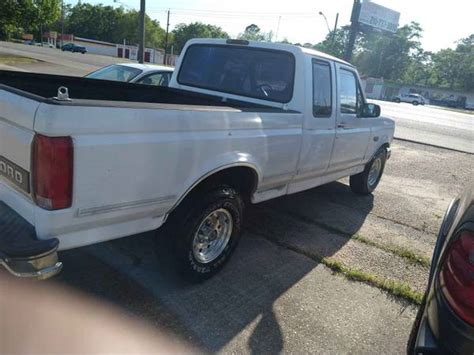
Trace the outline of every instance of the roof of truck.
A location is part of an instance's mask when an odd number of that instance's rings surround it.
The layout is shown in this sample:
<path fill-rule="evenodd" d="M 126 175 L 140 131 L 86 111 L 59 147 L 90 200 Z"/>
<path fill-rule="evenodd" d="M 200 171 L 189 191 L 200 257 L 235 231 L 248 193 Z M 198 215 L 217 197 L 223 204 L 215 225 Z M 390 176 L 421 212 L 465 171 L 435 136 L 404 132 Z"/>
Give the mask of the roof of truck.
<path fill-rule="evenodd" d="M 351 67 L 355 67 L 353 65 L 341 59 L 319 51 L 309 48 L 298 46 L 292 44 L 271 42 L 251 41 L 246 41 L 230 39 L 222 39 L 200 38 L 195 39 L 191 39 L 186 43 L 186 47 L 192 44 L 219 44 L 223 45 L 227 44 L 244 45 L 255 47 L 271 49 L 287 51 L 295 53 L 297 52 L 326 59 L 337 62 Z"/>
<path fill-rule="evenodd" d="M 324 58 L 334 61 L 353 67 L 354 66 L 350 63 L 341 59 L 325 53 L 320 51 L 315 50 L 310 48 L 302 47 L 298 47 L 301 48 L 302 52 L 308 54 L 313 55 Z"/>

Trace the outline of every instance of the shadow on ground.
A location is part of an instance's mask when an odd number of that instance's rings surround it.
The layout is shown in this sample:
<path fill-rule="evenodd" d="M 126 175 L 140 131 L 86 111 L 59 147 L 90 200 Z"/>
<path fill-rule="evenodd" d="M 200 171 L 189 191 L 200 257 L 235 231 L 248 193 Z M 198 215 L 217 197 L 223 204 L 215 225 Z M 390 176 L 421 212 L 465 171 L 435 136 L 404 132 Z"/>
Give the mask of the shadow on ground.
<path fill-rule="evenodd" d="M 254 353 L 282 351 L 284 343 L 280 324 L 274 312 L 274 302 L 319 264 L 313 260 L 302 256 L 272 242 L 277 233 L 293 239 L 298 239 L 298 218 L 316 220 L 329 226 L 350 225 L 353 233 L 357 232 L 373 206 L 373 196 L 359 197 L 352 194 L 346 185 L 336 182 L 306 192 L 289 196 L 248 208 L 245 231 L 240 245 L 230 262 L 216 277 L 202 284 L 192 285 L 182 282 L 169 256 L 169 250 L 160 243 L 154 242 L 153 232 L 62 253 L 61 257 L 65 265 L 64 271 L 56 281 L 113 303 L 133 314 L 150 322 L 156 327 L 203 350 L 212 352 L 220 350 L 241 332 L 249 332 L 247 347 Z M 321 239 L 321 256 L 331 256 L 347 242 L 347 238 Z M 352 214 L 338 214 L 336 210 L 328 210 L 329 202 L 334 201 L 357 201 Z M 316 285 L 315 298 L 325 285 Z M 295 217 L 286 223 L 282 215 L 289 215 Z M 315 239 L 328 237 L 315 235 Z"/>

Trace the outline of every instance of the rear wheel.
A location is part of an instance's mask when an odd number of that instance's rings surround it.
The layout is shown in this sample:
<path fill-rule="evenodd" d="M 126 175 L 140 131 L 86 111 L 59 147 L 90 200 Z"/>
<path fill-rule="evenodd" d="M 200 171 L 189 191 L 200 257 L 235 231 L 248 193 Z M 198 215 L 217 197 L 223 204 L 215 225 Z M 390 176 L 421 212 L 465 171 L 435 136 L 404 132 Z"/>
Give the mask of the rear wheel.
<path fill-rule="evenodd" d="M 381 148 L 375 155 L 371 161 L 367 164 L 363 172 L 356 175 L 350 176 L 350 184 L 351 190 L 355 193 L 365 195 L 369 194 L 373 192 L 377 186 L 382 176 L 386 160 L 386 152 L 384 148 Z"/>
<path fill-rule="evenodd" d="M 168 228 L 168 234 L 172 234 L 177 260 L 184 276 L 191 281 L 202 281 L 212 276 L 220 270 L 230 258 L 239 241 L 242 227 L 243 202 L 238 192 L 230 187 L 225 185 L 214 188 L 209 192 L 194 197 L 185 202 L 173 217 Z"/>
<path fill-rule="evenodd" d="M 400 103 L 402 101 L 398 98 L 394 98 L 396 99 L 394 100 L 396 103 Z"/>
<path fill-rule="evenodd" d="M 414 101 L 411 103 L 415 106 L 419 105 L 419 102 L 418 101 Z"/>

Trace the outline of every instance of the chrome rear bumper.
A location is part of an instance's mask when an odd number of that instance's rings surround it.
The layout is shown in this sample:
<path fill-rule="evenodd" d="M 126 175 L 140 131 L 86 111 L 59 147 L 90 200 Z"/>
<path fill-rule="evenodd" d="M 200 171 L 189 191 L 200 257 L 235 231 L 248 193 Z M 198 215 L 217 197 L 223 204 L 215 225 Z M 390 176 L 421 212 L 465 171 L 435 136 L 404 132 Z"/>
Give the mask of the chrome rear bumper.
<path fill-rule="evenodd" d="M 54 238 L 46 240 L 39 240 L 36 235 L 34 227 L 3 202 L 0 201 L 0 265 L 4 266 L 8 272 L 15 276 L 19 277 L 39 279 L 46 279 L 55 275 L 61 271 L 62 267 L 62 263 L 58 260 L 58 256 L 57 252 L 59 244 L 58 240 Z"/>
<path fill-rule="evenodd" d="M 62 268 L 62 262 L 58 261 L 58 257 L 56 249 L 49 253 L 42 255 L 29 257 L 15 258 L 0 254 L 0 265 L 4 266 L 8 272 L 17 277 L 30 278 L 41 280 L 49 278 L 59 273 Z"/>

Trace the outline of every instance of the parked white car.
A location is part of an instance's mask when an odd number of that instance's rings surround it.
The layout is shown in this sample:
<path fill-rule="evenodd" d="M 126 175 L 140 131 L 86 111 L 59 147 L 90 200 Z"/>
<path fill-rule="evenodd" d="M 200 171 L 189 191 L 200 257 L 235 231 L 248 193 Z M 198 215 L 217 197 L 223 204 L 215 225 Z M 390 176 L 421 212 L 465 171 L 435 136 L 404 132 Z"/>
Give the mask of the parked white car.
<path fill-rule="evenodd" d="M 403 95 L 399 95 L 394 98 L 394 101 L 398 103 L 403 102 L 410 103 L 416 106 L 417 105 L 422 104 L 420 105 L 425 105 L 425 103 L 428 103 L 426 99 L 421 95 L 417 94 L 405 94 Z"/>
<path fill-rule="evenodd" d="M 61 269 L 56 251 L 74 248 L 157 229 L 163 226 L 175 242 L 177 260 L 190 278 L 201 280 L 213 275 L 228 261 L 240 238 L 245 203 L 257 203 L 308 189 L 349 176 L 351 189 L 357 194 L 370 194 L 380 181 L 390 150 L 394 132 L 394 121 L 380 117 L 380 107 L 366 102 L 357 71 L 351 64 L 313 50 L 284 44 L 230 40 L 203 39 L 188 41 L 168 87 L 131 86 L 125 83 L 38 74 L 0 71 L 0 260 L 13 274 L 41 278 L 53 275 Z"/>
<path fill-rule="evenodd" d="M 85 76 L 85 77 L 95 79 L 119 81 L 149 85 L 164 86 L 168 86 L 173 72 L 174 68 L 170 67 L 150 64 L 124 63 L 120 63 L 107 66 L 97 70 Z"/>

